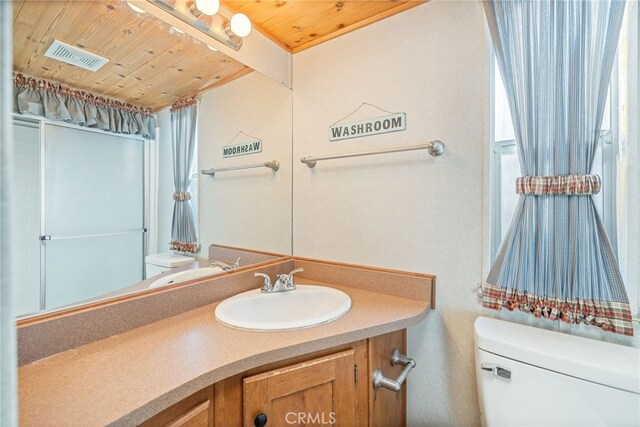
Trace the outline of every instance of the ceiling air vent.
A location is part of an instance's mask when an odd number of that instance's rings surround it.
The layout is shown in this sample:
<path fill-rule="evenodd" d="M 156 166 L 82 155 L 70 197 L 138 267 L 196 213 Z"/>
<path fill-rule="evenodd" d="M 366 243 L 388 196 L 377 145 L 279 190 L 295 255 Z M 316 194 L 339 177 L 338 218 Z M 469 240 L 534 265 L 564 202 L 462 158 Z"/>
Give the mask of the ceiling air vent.
<path fill-rule="evenodd" d="M 54 59 L 95 72 L 109 61 L 108 59 L 56 40 L 54 40 L 45 53 L 45 56 Z"/>

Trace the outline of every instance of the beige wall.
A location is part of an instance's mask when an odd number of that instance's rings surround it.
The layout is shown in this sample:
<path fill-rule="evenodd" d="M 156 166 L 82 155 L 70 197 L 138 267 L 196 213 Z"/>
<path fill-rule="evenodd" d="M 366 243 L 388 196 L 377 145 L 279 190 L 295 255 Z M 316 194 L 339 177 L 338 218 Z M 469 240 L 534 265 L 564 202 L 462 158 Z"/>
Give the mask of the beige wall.
<path fill-rule="evenodd" d="M 410 374 L 408 389 L 408 426 L 473 426 L 479 423 L 474 372 L 472 323 L 481 310 L 474 293 L 475 284 L 482 278 L 483 199 L 483 157 L 486 151 L 485 122 L 488 77 L 485 71 L 486 50 L 483 13 L 479 2 L 431 2 L 306 51 L 294 55 L 294 161 L 304 156 L 366 150 L 390 146 L 416 144 L 439 138 L 446 143 L 447 153 L 436 160 L 422 151 L 322 162 L 312 170 L 294 164 L 294 255 L 303 256 L 437 274 L 437 310 L 429 314 L 424 322 L 409 331 L 409 354 L 417 360 L 418 367 Z M 327 142 L 327 128 L 363 103 L 368 102 L 390 111 L 407 113 L 407 131 L 337 142 Z M 358 118 L 375 116 L 374 110 L 366 110 Z"/>
<path fill-rule="evenodd" d="M 437 307 L 421 324 L 409 330 L 409 353 L 418 363 L 408 382 L 408 426 L 471 426 L 480 424 L 473 356 L 473 321 L 479 314 L 638 347 L 640 340 L 602 332 L 598 329 L 539 320 L 525 314 L 483 310 L 476 296 L 476 284 L 482 281 L 488 271 L 489 159 L 489 44 L 481 2 L 470 1 L 458 2 L 436 0 L 339 38 L 294 55 L 294 161 L 307 155 L 322 155 L 420 143 L 439 138 L 447 144 L 447 153 L 437 160 L 418 152 L 320 162 L 314 170 L 294 165 L 294 255 L 436 274 L 437 278 Z M 407 112 L 407 131 L 338 142 L 327 141 L 327 128 L 357 108 L 364 101 L 393 112 Z M 371 108 L 351 116 L 355 120 L 376 115 Z"/>

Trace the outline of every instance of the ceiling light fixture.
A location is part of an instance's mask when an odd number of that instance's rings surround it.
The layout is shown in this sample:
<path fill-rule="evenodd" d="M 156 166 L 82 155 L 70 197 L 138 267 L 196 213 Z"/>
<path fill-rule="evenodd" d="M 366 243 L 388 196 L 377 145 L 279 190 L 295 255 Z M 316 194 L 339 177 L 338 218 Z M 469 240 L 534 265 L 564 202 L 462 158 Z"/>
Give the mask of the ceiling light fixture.
<path fill-rule="evenodd" d="M 195 0 L 187 4 L 187 9 L 182 9 L 169 2 L 168 0 L 146 0 L 150 3 L 160 8 L 209 37 L 236 51 L 240 50 L 244 39 L 251 31 L 252 27 L 251 22 L 247 16 L 243 14 L 235 14 L 226 23 L 221 26 L 218 24 L 221 20 L 216 17 L 211 20 L 212 24 L 197 19 L 205 14 L 214 13 L 214 8 L 217 12 L 219 5 L 219 0 Z"/>
<path fill-rule="evenodd" d="M 197 18 L 204 14 L 205 15 L 211 16 L 215 15 L 218 11 L 220 5 L 219 0 L 195 0 L 189 4 L 189 11 Z"/>
<path fill-rule="evenodd" d="M 128 1 L 126 1 L 127 5 L 133 10 L 138 13 L 144 14 L 147 12 L 134 4 Z"/>
<path fill-rule="evenodd" d="M 224 28 L 226 34 L 231 37 L 235 35 L 239 37 L 244 37 L 248 36 L 252 29 L 252 24 L 248 17 L 244 14 L 240 13 L 235 13 L 231 18 L 229 22 L 228 21 Z"/>
<path fill-rule="evenodd" d="M 211 51 L 216 52 L 219 50 L 214 47 L 210 45 L 207 45 L 207 46 Z"/>

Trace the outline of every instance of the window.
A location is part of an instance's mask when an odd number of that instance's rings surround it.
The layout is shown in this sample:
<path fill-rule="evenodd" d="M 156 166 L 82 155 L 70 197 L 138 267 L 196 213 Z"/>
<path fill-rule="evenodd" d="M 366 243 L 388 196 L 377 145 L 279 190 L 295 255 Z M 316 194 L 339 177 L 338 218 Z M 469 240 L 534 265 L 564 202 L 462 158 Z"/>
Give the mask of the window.
<path fill-rule="evenodd" d="M 637 226 L 633 224 L 640 214 L 639 173 L 640 151 L 639 131 L 640 121 L 640 75 L 638 61 L 640 54 L 640 41 L 639 26 L 640 14 L 638 2 L 628 2 L 617 55 L 612 74 L 599 142 L 592 172 L 601 176 L 602 180 L 601 192 L 593 198 L 615 253 L 619 260 L 622 274 L 626 284 L 633 312 L 637 313 L 640 297 L 640 246 Z M 514 133 L 506 94 L 495 58 L 492 65 L 491 91 L 492 95 L 492 129 L 490 159 L 490 249 L 491 259 L 495 258 L 501 242 L 510 225 L 518 199 L 515 189 L 515 179 L 521 175 Z"/>

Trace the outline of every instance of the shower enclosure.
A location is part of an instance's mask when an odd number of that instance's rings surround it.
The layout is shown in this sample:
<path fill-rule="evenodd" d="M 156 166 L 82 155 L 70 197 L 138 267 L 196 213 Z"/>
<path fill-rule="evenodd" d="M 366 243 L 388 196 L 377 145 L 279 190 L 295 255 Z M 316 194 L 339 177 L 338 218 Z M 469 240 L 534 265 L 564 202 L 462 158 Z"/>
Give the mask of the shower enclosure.
<path fill-rule="evenodd" d="M 13 236 L 19 243 L 15 311 L 20 315 L 70 305 L 115 291 L 143 279 L 146 232 L 145 197 L 145 140 L 132 135 L 121 135 L 44 120 L 32 120 L 15 117 L 14 122 L 15 157 L 17 166 L 15 187 L 17 227 Z"/>

